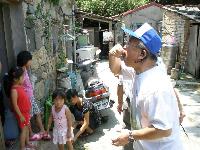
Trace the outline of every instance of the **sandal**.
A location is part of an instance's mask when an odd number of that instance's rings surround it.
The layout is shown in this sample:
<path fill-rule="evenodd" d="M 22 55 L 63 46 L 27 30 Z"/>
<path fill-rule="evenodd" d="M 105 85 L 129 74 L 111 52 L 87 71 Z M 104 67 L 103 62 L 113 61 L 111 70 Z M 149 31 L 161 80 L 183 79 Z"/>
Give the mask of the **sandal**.
<path fill-rule="evenodd" d="M 42 139 L 42 135 L 40 134 L 34 134 L 33 136 L 28 139 L 31 141 L 38 141 Z"/>
<path fill-rule="evenodd" d="M 42 139 L 45 140 L 51 140 L 51 138 L 50 134 L 46 133 L 43 133 L 42 135 Z"/>
<path fill-rule="evenodd" d="M 34 150 L 37 148 L 33 143 L 29 143 L 25 146 L 27 150 L 28 149 L 33 149 L 31 150 L 35 149 Z"/>

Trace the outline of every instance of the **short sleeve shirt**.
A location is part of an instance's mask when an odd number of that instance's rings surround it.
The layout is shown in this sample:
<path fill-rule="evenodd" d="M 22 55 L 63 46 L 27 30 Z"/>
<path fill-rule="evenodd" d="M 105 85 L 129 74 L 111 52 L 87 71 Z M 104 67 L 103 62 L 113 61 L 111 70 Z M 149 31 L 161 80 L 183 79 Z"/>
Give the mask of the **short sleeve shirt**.
<path fill-rule="evenodd" d="M 168 137 L 155 140 L 142 140 L 140 141 L 144 149 L 153 150 L 157 149 L 168 150 L 173 150 L 178 149 L 182 150 L 182 145 L 180 141 L 179 128 L 179 113 L 178 106 L 175 94 L 173 90 L 172 84 L 170 83 L 169 79 L 165 73 L 157 66 L 138 75 L 136 75 L 134 87 L 135 89 L 133 99 L 135 100 L 136 116 L 137 123 L 141 125 L 141 129 L 152 125 L 153 126 L 158 129 L 165 130 L 172 129 L 172 134 Z"/>
<path fill-rule="evenodd" d="M 24 72 L 24 82 L 23 83 L 24 89 L 30 99 L 31 98 L 33 97 L 33 89 L 28 73 L 26 69 Z"/>
<path fill-rule="evenodd" d="M 121 74 L 122 78 L 121 80 L 123 81 L 123 85 L 124 91 L 126 96 L 130 98 L 132 97 L 132 92 L 133 86 L 135 75 L 135 70 L 131 67 L 126 66 L 123 60 L 121 63 Z"/>
<path fill-rule="evenodd" d="M 86 112 L 90 112 L 91 117 L 92 116 L 97 114 L 98 112 L 96 111 L 98 111 L 94 105 L 93 103 L 88 100 L 83 100 L 83 104 L 82 109 L 83 114 L 88 113 Z"/>
<path fill-rule="evenodd" d="M 88 100 L 83 99 L 83 103 L 82 108 L 79 108 L 77 105 L 70 107 L 70 111 L 73 113 L 76 120 L 79 121 L 84 119 L 84 113 L 85 115 L 88 111 L 90 114 L 90 118 L 94 119 L 98 122 L 100 122 L 101 118 L 100 114 L 96 107 L 95 107 L 93 103 Z"/>

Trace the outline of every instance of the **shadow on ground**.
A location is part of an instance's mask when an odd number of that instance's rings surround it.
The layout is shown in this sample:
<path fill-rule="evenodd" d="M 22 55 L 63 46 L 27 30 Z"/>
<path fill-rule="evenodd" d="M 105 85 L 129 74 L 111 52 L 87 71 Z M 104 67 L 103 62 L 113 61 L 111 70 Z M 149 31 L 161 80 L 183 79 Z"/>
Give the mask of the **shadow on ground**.
<path fill-rule="evenodd" d="M 185 129 L 186 133 L 187 133 L 189 138 L 188 139 L 184 132 L 183 135 L 185 139 L 186 142 L 188 142 L 188 145 L 197 145 L 199 149 L 200 147 L 200 122 L 199 118 L 200 114 L 200 87 L 199 82 L 192 79 L 190 79 L 189 83 L 188 80 L 183 81 L 181 85 L 176 86 L 179 91 L 181 96 L 181 100 L 183 105 L 183 108 L 186 114 L 186 116 L 182 124 Z M 191 81 L 193 82 L 190 82 Z"/>
<path fill-rule="evenodd" d="M 79 138 L 77 142 L 74 147 L 75 147 L 76 150 L 87 150 L 87 144 L 96 142 L 100 140 L 105 137 L 106 138 L 108 138 L 108 140 L 110 140 L 110 142 L 111 144 L 111 138 L 109 139 L 108 135 L 105 134 L 110 134 L 107 132 L 110 132 L 112 128 L 114 128 L 116 124 L 120 124 L 119 123 L 116 117 L 115 118 L 115 114 L 112 109 L 108 109 L 103 112 L 104 115 L 108 115 L 108 120 L 107 122 L 100 125 L 94 132 L 95 133 L 89 136 L 85 137 L 83 137 Z M 108 142 L 109 142 L 109 141 L 106 141 Z"/>

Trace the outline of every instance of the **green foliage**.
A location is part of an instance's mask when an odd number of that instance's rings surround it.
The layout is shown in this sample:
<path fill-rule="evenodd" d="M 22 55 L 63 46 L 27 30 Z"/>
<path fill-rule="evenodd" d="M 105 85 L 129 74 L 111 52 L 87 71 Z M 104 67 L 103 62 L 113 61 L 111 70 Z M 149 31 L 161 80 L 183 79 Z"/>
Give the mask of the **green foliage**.
<path fill-rule="evenodd" d="M 58 47 L 56 50 L 57 54 L 57 61 L 56 68 L 60 68 L 64 66 L 65 64 L 66 55 L 62 46 L 63 44 L 63 26 L 61 20 L 52 17 L 50 10 L 43 9 L 45 8 L 45 4 L 43 3 L 39 3 L 36 8 L 35 15 L 36 19 L 37 19 L 36 21 L 43 27 L 42 30 L 43 33 L 41 37 L 42 38 L 44 39 L 44 45 L 49 55 L 51 51 L 52 52 L 53 47 L 52 42 L 52 29 L 55 24 L 58 28 Z M 53 2 L 53 0 L 50 1 Z M 47 0 L 49 1 L 51 0 Z M 58 1 L 60 0 L 56 0 Z"/>
<path fill-rule="evenodd" d="M 42 9 L 44 8 L 44 4 L 40 3 L 42 4 L 39 3 L 36 8 L 35 15 L 35 16 L 37 19 L 36 21 L 40 22 L 40 23 L 43 27 L 43 33 L 42 38 L 46 39 L 45 40 L 45 44 L 44 42 L 45 49 L 49 52 L 50 52 L 52 48 L 51 47 L 51 25 L 52 17 L 49 10 L 44 11 L 46 10 Z"/>
<path fill-rule="evenodd" d="M 140 6 L 150 1 L 148 0 L 76 0 L 78 7 L 82 10 L 88 12 L 90 12 L 104 16 L 111 16 L 119 14 L 124 12 L 136 8 L 134 7 Z"/>
<path fill-rule="evenodd" d="M 56 68 L 59 69 L 63 67 L 64 67 L 66 62 L 65 63 L 66 57 L 64 51 L 65 50 L 61 50 L 58 54 L 57 59 Z"/>
<path fill-rule="evenodd" d="M 42 24 L 44 28 L 43 37 L 47 38 L 49 39 L 51 35 L 50 28 L 51 28 L 51 24 L 50 23 L 52 19 L 51 14 L 50 15 L 49 10 L 47 11 L 43 11 L 43 6 L 40 4 L 38 4 L 36 8 L 35 15 L 38 20 L 40 20 L 40 21 Z"/>
<path fill-rule="evenodd" d="M 96 14 L 98 14 L 104 16 L 111 16 L 120 14 L 129 10 L 134 9 L 134 8 L 145 4 L 154 0 L 76 0 L 76 2 L 79 8 L 80 9 L 84 11 L 89 12 Z M 185 0 L 155 0 L 159 3 L 164 4 L 199 4 L 199 0 L 189 0 L 191 1 Z"/>
<path fill-rule="evenodd" d="M 28 15 L 25 20 L 25 27 L 29 28 L 33 28 L 35 25 L 35 23 L 36 19 L 34 15 Z"/>
<path fill-rule="evenodd" d="M 50 0 L 48 1 L 54 5 L 59 5 L 59 1 L 61 0 Z"/>

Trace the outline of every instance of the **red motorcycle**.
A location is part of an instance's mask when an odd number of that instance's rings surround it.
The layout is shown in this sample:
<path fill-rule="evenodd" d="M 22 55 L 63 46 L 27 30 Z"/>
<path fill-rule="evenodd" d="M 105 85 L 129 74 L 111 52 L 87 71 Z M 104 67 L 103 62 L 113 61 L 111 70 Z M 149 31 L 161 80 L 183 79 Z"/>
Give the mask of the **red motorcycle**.
<path fill-rule="evenodd" d="M 109 98 L 110 95 L 108 87 L 102 82 L 97 79 L 93 79 L 95 80 L 90 81 L 90 83 L 88 83 L 88 87 L 85 94 L 86 98 L 93 102 L 95 106 L 96 106 L 98 110 L 101 110 L 106 109 L 112 107 L 112 106 L 114 102 L 111 100 Z"/>
<path fill-rule="evenodd" d="M 93 103 L 97 108 L 99 110 L 103 110 L 112 107 L 114 103 L 114 101 L 109 99 L 110 96 L 109 89 L 103 82 L 98 79 L 95 67 L 95 63 L 98 61 L 94 61 L 86 60 L 79 64 L 80 73 L 83 83 L 85 90 L 85 98 L 93 102 Z"/>

